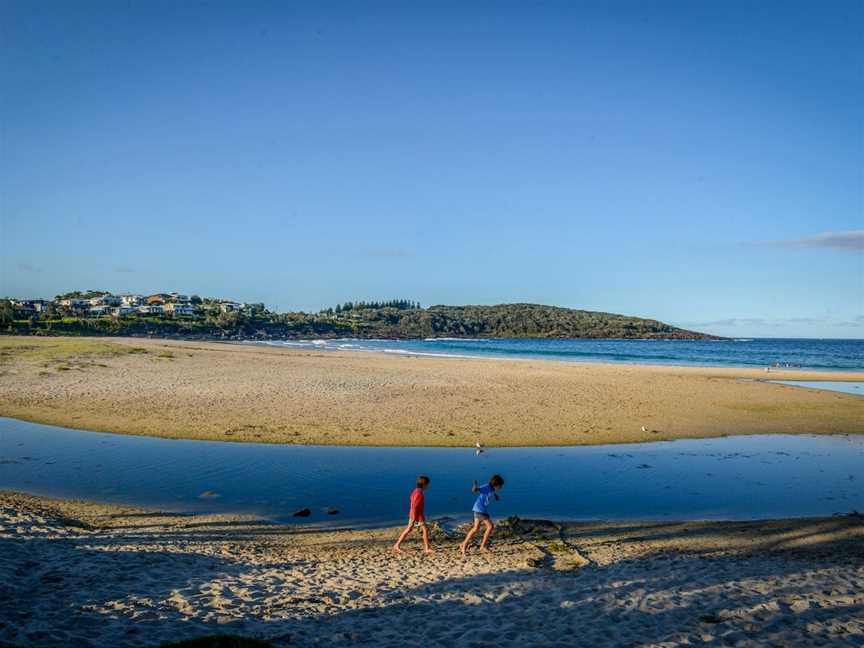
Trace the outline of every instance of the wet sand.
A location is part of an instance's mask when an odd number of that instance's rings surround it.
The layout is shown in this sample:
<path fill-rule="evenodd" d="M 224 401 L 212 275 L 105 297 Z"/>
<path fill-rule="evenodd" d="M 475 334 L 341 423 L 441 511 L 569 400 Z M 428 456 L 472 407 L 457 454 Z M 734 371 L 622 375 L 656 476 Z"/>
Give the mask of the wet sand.
<path fill-rule="evenodd" d="M 864 433 L 864 397 L 774 384 L 764 380 L 864 380 L 864 373 L 737 369 L 393 356 L 383 354 L 321 352 L 213 343 L 131 339 L 0 338 L 0 346 L 7 345 L 0 359 L 0 416 L 89 430 L 167 437 L 256 442 L 352 445 L 472 446 L 478 439 L 490 446 L 567 445 L 619 443 L 762 433 Z"/>
<path fill-rule="evenodd" d="M 405 555 L 395 556 L 389 551 L 397 530 L 324 532 L 280 526 L 245 518 L 181 515 L 114 506 L 52 500 L 0 492 L 0 644 L 46 647 L 88 646 L 137 647 L 226 632 L 269 640 L 275 646 L 598 646 L 734 645 L 739 646 L 861 646 L 864 636 L 864 520 L 854 516 L 754 522 L 624 523 L 597 522 L 560 525 L 544 521 L 511 521 L 498 524 L 491 553 L 457 557 L 458 532 L 433 531 L 434 556 L 422 556 L 416 537 L 405 544 Z"/>

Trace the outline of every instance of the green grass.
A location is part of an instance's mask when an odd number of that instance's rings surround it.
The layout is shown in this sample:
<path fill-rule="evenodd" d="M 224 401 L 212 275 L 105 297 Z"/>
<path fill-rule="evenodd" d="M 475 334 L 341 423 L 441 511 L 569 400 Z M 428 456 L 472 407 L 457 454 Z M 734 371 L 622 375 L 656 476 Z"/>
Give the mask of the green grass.
<path fill-rule="evenodd" d="M 159 648 L 272 648 L 273 644 L 265 641 L 233 635 L 214 635 L 194 639 L 162 644 Z"/>
<path fill-rule="evenodd" d="M 58 364 L 57 370 L 68 370 L 73 363 L 93 364 L 96 359 L 107 358 L 139 353 L 147 353 L 146 349 L 95 339 L 67 338 L 54 337 L 50 338 L 33 337 L 24 339 L 0 337 L 0 364 L 21 360 L 41 363 L 46 366 Z"/>

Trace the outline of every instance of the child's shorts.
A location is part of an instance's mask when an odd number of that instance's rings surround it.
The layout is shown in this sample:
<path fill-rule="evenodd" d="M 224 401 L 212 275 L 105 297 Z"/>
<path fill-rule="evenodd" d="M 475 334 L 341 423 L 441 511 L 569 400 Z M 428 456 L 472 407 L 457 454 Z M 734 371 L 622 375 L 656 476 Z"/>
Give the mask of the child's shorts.
<path fill-rule="evenodd" d="M 475 511 L 473 512 L 474 518 L 475 520 L 484 521 L 491 521 L 491 516 L 487 513 L 483 513 Z"/>
<path fill-rule="evenodd" d="M 425 519 L 418 520 L 412 519 L 409 518 L 409 524 L 413 524 L 414 527 L 417 528 L 427 525 Z"/>

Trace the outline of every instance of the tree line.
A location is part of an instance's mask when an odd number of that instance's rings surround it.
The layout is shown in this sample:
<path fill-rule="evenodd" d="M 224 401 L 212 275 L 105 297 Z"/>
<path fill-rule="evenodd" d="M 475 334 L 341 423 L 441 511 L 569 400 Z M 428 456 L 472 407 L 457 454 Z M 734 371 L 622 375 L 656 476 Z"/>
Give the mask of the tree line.
<path fill-rule="evenodd" d="M 385 301 L 359 301 L 355 302 L 349 301 L 342 304 L 336 304 L 335 307 L 326 309 L 321 311 L 329 314 L 347 312 L 347 311 L 392 308 L 402 310 L 422 309 L 422 307 L 419 301 L 403 299 L 393 299 Z"/>

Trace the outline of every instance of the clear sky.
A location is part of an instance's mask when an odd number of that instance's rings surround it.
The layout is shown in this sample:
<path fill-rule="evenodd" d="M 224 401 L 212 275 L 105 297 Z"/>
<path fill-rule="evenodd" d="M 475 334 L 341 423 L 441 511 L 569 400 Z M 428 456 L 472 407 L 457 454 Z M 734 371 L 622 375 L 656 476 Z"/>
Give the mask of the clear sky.
<path fill-rule="evenodd" d="M 314 309 L 351 299 L 410 298 L 427 305 L 527 301 L 645 316 L 725 335 L 864 337 L 864 2 L 852 1 L 444 2 L 57 2 L 5 0 L 0 5 L 0 216 L 0 296 L 49 296 L 72 289 L 148 292 L 169 290 L 264 303 L 279 310 Z"/>

